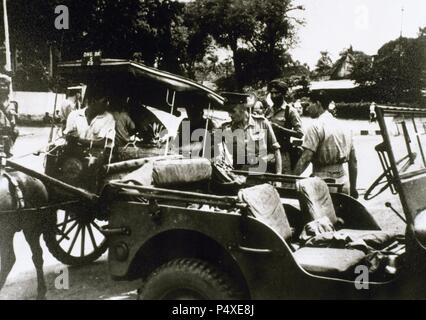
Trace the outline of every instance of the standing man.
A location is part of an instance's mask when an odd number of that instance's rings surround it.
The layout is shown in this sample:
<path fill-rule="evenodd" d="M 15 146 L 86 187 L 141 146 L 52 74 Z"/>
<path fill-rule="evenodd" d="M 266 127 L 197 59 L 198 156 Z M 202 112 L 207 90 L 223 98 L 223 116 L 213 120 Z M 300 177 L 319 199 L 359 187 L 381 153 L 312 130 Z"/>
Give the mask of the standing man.
<path fill-rule="evenodd" d="M 249 113 L 250 104 L 243 98 L 236 101 L 229 102 L 231 109 L 230 113 L 231 121 L 223 125 L 223 132 L 227 147 L 232 151 L 233 165 L 235 169 L 254 171 L 263 173 L 267 171 L 279 174 L 281 173 L 282 164 L 279 144 L 269 121 L 262 116 L 254 115 Z"/>
<path fill-rule="evenodd" d="M 303 114 L 303 107 L 300 99 L 297 99 L 294 104 L 294 107 L 297 111 L 300 116 L 304 115 Z"/>
<path fill-rule="evenodd" d="M 19 132 L 16 127 L 17 109 L 16 103 L 10 102 L 9 98 L 10 78 L 5 75 L 0 75 L 0 140 L 0 144 L 3 147 L 7 157 L 12 157 L 11 150 L 19 134 Z"/>
<path fill-rule="evenodd" d="M 328 107 L 328 111 L 334 116 L 336 117 L 336 105 L 334 101 L 331 101 Z"/>
<path fill-rule="evenodd" d="M 81 108 L 81 94 L 80 90 L 75 90 L 69 89 L 68 96 L 67 94 L 67 99 L 62 102 L 61 107 L 61 116 L 64 123 L 65 124 L 69 115 L 72 111 L 77 110 Z M 53 117 L 57 117 L 56 113 Z"/>
<path fill-rule="evenodd" d="M 287 86 L 283 81 L 275 80 L 268 84 L 268 90 L 273 104 L 265 111 L 265 116 L 272 124 L 276 136 L 281 147 L 282 167 L 282 174 L 290 173 L 298 160 L 296 150 L 293 146 L 290 140 L 291 136 L 299 139 L 303 137 L 302 122 L 299 114 L 296 109 L 285 101 L 288 90 Z"/>
<path fill-rule="evenodd" d="M 259 101 L 256 101 L 253 107 L 253 111 L 251 112 L 255 115 L 258 115 L 263 116 L 264 114 L 264 108 L 262 102 L 258 100 Z"/>
<path fill-rule="evenodd" d="M 321 91 L 310 96 L 312 101 L 307 110 L 310 116 L 316 120 L 312 124 L 305 133 L 302 146 L 304 150 L 302 155 L 296 166 L 293 173 L 298 176 L 303 173 L 311 162 L 313 166 L 313 175 L 325 179 L 334 179 L 336 183 L 344 185 L 343 192 L 357 198 L 358 194 L 356 189 L 357 177 L 357 161 L 354 147 L 351 132 L 344 127 L 342 123 L 333 116 L 326 110 L 329 102 L 324 93 Z M 348 162 L 349 177 L 344 167 L 345 162 Z"/>
<path fill-rule="evenodd" d="M 376 122 L 376 110 L 375 112 L 376 107 L 376 103 L 374 102 L 372 102 L 369 108 L 370 112 L 370 123 Z"/>

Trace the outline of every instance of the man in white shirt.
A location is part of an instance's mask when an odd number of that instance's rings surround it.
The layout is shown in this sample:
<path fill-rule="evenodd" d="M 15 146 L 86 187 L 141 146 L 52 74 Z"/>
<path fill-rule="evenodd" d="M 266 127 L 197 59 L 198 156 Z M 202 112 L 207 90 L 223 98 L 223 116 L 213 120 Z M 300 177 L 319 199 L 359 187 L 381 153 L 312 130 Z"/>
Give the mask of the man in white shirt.
<path fill-rule="evenodd" d="M 99 92 L 93 92 L 93 93 L 88 102 L 88 107 L 72 111 L 68 117 L 64 134 L 69 142 L 78 142 L 84 145 L 89 145 L 101 147 L 112 147 L 115 135 L 115 121 L 113 115 L 106 111 L 107 103 L 107 98 Z"/>
<path fill-rule="evenodd" d="M 375 122 L 376 120 L 376 113 L 375 108 L 376 110 L 376 106 L 375 102 L 372 102 L 369 109 L 370 109 L 370 123 Z"/>
<path fill-rule="evenodd" d="M 293 174 L 298 175 L 302 174 L 311 162 L 313 166 L 313 175 L 325 179 L 332 179 L 339 184 L 343 184 L 343 192 L 357 198 L 358 194 L 356 187 L 358 173 L 356 156 L 352 134 L 345 125 L 327 111 L 328 99 L 325 93 L 321 91 L 310 95 L 312 102 L 307 109 L 311 117 L 315 119 L 311 126 L 307 128 L 303 140 L 302 146 L 304 150 L 302 155 L 295 168 Z M 348 163 L 348 171 L 344 168 L 344 163 Z"/>

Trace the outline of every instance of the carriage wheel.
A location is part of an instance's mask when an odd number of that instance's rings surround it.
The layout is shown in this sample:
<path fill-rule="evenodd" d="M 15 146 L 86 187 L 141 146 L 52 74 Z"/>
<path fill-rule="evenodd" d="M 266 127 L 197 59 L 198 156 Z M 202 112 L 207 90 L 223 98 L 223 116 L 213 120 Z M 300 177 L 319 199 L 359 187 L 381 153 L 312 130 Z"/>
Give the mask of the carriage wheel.
<path fill-rule="evenodd" d="M 50 213 L 48 217 L 48 226 L 43 235 L 44 239 L 49 250 L 54 257 L 61 262 L 68 265 L 81 265 L 88 264 L 98 259 L 107 249 L 107 244 L 105 236 L 101 232 L 102 223 L 107 223 L 98 220 L 91 214 L 82 210 L 77 209 L 75 210 L 57 210 L 55 214 Z"/>

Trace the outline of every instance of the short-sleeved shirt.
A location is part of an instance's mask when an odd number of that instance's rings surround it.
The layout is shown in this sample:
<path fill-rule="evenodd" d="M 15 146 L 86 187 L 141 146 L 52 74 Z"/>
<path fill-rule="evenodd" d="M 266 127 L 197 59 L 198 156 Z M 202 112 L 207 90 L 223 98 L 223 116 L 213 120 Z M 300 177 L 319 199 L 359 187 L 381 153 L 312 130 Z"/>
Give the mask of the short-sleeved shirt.
<path fill-rule="evenodd" d="M 224 124 L 224 134 L 226 143 L 229 149 L 230 142 L 232 145 L 234 167 L 236 168 L 240 165 L 257 166 L 261 160 L 267 162 L 267 155 L 280 148 L 280 145 L 277 140 L 271 125 L 269 121 L 262 116 L 254 115 L 250 115 L 247 124 L 244 128 L 235 127 L 231 124 Z"/>
<path fill-rule="evenodd" d="M 8 127 L 8 128 L 12 127 L 17 124 L 14 122 L 17 115 L 17 114 L 14 108 L 13 104 L 7 104 L 7 105 L 0 108 L 0 127 Z"/>
<path fill-rule="evenodd" d="M 71 112 L 78 109 L 77 102 L 72 100 L 73 99 L 69 98 L 65 100 L 64 100 L 62 104 L 61 105 L 61 114 L 62 118 L 66 120 Z"/>
<path fill-rule="evenodd" d="M 100 140 L 105 138 L 114 141 L 115 135 L 115 122 L 114 118 L 111 113 L 107 112 L 96 116 L 92 120 L 89 125 L 86 115 L 87 108 L 72 111 L 69 115 L 67 120 L 66 127 L 63 134 L 67 134 L 74 131 L 75 131 L 77 136 L 82 139 L 93 140 L 93 141 Z"/>
<path fill-rule="evenodd" d="M 130 141 L 130 137 L 135 133 L 135 124 L 126 111 L 122 111 L 120 112 L 114 112 L 113 114 L 115 121 L 115 145 L 118 147 L 123 147 L 127 145 Z"/>
<path fill-rule="evenodd" d="M 300 115 L 296 109 L 289 104 L 284 101 L 283 105 L 278 108 L 272 107 L 267 110 L 265 116 L 268 120 L 282 127 L 286 128 L 286 108 L 290 108 L 288 114 L 289 118 L 288 123 L 292 126 L 287 128 L 303 134 L 302 123 Z M 276 131 L 276 135 L 281 143 L 285 141 L 290 139 Z"/>
<path fill-rule="evenodd" d="M 315 153 L 312 161 L 314 171 L 320 171 L 325 167 L 336 165 L 338 167 L 349 160 L 350 153 L 353 148 L 352 133 L 344 127 L 340 122 L 327 111 L 325 111 L 319 118 L 315 120 L 305 133 L 302 146 L 302 147 Z"/>

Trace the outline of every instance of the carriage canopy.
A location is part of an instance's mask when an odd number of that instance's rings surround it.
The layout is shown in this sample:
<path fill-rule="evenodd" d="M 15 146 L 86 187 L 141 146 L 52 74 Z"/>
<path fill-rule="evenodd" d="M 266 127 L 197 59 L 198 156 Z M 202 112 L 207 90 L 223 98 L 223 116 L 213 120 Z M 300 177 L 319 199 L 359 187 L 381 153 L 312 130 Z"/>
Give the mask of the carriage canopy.
<path fill-rule="evenodd" d="M 172 103 L 175 108 L 206 108 L 210 105 L 213 108 L 220 108 L 224 103 L 225 98 L 214 91 L 202 85 L 187 78 L 153 68 L 138 62 L 116 59 L 100 59 L 97 61 L 88 61 L 84 58 L 80 60 L 61 63 L 58 67 L 59 75 L 69 81 L 83 82 L 89 86 L 94 85 L 101 85 L 109 91 L 109 94 L 125 97 L 129 97 L 142 104 L 147 105 L 165 110 L 170 110 Z"/>

